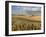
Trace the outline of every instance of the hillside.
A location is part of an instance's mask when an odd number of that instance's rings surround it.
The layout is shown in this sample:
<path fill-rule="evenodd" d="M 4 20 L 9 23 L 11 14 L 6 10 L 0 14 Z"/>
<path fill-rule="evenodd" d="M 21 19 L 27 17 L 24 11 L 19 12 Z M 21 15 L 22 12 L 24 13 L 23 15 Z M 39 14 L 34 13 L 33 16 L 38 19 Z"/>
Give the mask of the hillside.
<path fill-rule="evenodd" d="M 14 17 L 17 18 L 26 19 L 34 21 L 41 21 L 41 16 L 13 16 L 14 19 Z"/>
<path fill-rule="evenodd" d="M 12 31 L 17 31 L 30 30 L 40 30 L 41 28 L 41 17 L 39 16 L 13 16 L 12 19 Z"/>

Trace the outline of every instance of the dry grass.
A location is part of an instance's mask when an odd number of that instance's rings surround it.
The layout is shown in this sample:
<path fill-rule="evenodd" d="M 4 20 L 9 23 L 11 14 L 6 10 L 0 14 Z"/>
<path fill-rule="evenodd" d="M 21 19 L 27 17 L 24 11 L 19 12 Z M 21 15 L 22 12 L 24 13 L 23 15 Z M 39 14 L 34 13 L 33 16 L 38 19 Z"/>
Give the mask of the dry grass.
<path fill-rule="evenodd" d="M 41 28 L 41 24 L 40 20 L 41 22 L 41 17 L 39 16 L 13 16 L 12 19 L 12 31 L 17 31 L 21 30 L 19 31 L 28 30 L 40 30 Z"/>

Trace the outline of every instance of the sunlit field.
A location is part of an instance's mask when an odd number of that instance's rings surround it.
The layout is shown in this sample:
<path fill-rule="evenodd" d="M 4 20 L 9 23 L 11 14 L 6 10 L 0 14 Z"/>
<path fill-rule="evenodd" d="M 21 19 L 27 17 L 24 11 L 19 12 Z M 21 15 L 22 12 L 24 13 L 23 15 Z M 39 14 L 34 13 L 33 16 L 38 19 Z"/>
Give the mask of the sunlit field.
<path fill-rule="evenodd" d="M 39 16 L 12 16 L 12 31 L 23 31 L 27 30 L 25 31 L 30 30 L 40 30 L 41 28 L 41 17 Z"/>

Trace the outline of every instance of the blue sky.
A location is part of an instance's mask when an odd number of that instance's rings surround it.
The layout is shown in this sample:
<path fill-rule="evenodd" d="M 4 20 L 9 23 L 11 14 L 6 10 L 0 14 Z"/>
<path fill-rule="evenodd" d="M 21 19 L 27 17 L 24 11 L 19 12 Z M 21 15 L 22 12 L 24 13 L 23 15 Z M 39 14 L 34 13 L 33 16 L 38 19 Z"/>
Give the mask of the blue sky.
<path fill-rule="evenodd" d="M 12 14 L 20 15 L 24 14 L 22 15 L 41 15 L 41 7 L 31 6 L 17 6 L 13 5 L 12 8 Z"/>

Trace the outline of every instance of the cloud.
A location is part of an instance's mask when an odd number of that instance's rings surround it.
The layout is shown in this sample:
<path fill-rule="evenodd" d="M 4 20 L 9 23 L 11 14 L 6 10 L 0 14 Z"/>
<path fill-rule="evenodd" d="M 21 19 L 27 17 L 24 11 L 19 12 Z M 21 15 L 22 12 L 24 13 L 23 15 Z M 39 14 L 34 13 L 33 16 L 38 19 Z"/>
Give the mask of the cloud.
<path fill-rule="evenodd" d="M 39 14 L 37 15 L 41 15 L 41 11 L 40 13 L 41 9 L 41 7 L 37 7 L 33 6 L 29 7 L 30 6 L 12 6 L 12 14 L 17 14 L 17 15 L 21 14 L 26 15 L 32 15 L 32 14 L 34 15 Z"/>

